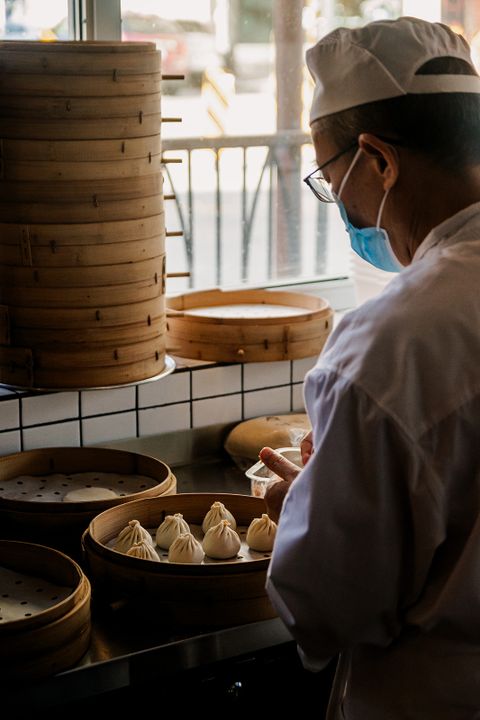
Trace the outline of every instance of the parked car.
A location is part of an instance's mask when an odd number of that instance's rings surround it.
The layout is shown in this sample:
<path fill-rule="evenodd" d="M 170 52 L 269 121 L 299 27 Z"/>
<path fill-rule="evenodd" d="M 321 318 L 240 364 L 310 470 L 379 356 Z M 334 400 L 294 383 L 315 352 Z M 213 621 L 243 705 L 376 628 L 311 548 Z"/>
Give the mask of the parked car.
<path fill-rule="evenodd" d="M 133 41 L 154 42 L 156 46 L 162 53 L 162 74 L 184 75 L 188 74 L 188 50 L 182 30 L 176 22 L 163 19 L 155 15 L 141 15 L 133 13 L 125 13 L 122 17 L 122 41 Z"/>
<path fill-rule="evenodd" d="M 207 24 L 202 23 L 195 20 L 179 20 L 176 21 L 183 34 L 183 38 L 187 46 L 188 58 L 187 83 L 196 87 L 200 87 L 206 71 L 220 67 L 221 64 L 220 57 L 216 49 L 215 36 L 212 28 Z"/>

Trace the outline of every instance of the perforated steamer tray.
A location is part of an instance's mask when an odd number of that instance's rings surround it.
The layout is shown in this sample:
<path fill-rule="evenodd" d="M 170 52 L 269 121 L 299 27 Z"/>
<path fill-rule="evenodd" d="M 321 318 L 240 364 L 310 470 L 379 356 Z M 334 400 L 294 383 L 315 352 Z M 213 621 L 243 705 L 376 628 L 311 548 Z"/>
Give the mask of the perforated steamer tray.
<path fill-rule="evenodd" d="M 0 521 L 5 537 L 44 543 L 70 552 L 73 542 L 80 552 L 80 536 L 92 518 L 101 511 L 137 498 L 155 497 L 176 491 L 176 479 L 168 466 L 158 459 L 137 453 L 107 448 L 43 448 L 0 457 Z M 62 500 L 69 491 L 92 486 L 107 488 L 115 492 L 115 496 L 107 499 L 67 502 Z"/>
<path fill-rule="evenodd" d="M 154 487 L 158 484 L 153 478 L 142 475 L 91 471 L 78 473 L 55 473 L 43 475 L 21 475 L 4 481 L 0 479 L 0 497 L 4 499 L 23 500 L 30 502 L 43 503 L 51 502 L 56 503 L 70 502 L 66 497 L 71 491 L 96 488 L 107 489 L 115 493 L 118 498 L 136 495 Z M 91 499 L 90 500 L 78 501 L 83 505 L 87 502 L 97 502 Z"/>
<path fill-rule="evenodd" d="M 37 679 L 67 668 L 76 663 L 88 648 L 90 637 L 90 583 L 79 566 L 71 558 L 51 548 L 36 544 L 5 540 L 0 540 L 0 671 L 3 679 L 12 680 Z"/>
<path fill-rule="evenodd" d="M 72 593 L 72 588 L 50 582 L 44 578 L 23 573 L 0 566 L 0 623 L 9 623 L 39 614 L 66 599 Z"/>

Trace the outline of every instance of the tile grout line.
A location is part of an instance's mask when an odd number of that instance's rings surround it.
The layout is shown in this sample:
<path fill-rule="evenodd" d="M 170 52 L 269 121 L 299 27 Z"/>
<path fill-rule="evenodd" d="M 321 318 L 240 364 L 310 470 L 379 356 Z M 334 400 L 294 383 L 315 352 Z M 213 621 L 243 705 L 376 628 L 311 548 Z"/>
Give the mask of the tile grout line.
<path fill-rule="evenodd" d="M 139 416 L 139 384 L 135 385 L 135 409 L 136 431 L 136 437 L 138 438 L 140 437 Z"/>
<path fill-rule="evenodd" d="M 189 394 L 190 416 L 190 429 L 194 428 L 193 427 L 193 374 L 191 370 L 189 370 Z"/>
<path fill-rule="evenodd" d="M 23 452 L 24 450 L 24 444 L 23 423 L 23 408 L 22 397 L 20 397 L 19 400 L 19 415 L 20 437 L 20 451 Z"/>
<path fill-rule="evenodd" d="M 244 370 L 245 364 L 241 362 L 241 420 L 244 421 L 245 419 L 245 397 L 244 392 L 245 394 L 244 379 Z"/>
<path fill-rule="evenodd" d="M 79 431 L 79 435 L 80 447 L 83 447 L 83 431 L 82 408 L 82 393 L 83 392 L 79 391 L 78 396 L 78 413 Z"/>
<path fill-rule="evenodd" d="M 293 362 L 294 361 L 290 360 L 290 412 L 293 412 Z"/>

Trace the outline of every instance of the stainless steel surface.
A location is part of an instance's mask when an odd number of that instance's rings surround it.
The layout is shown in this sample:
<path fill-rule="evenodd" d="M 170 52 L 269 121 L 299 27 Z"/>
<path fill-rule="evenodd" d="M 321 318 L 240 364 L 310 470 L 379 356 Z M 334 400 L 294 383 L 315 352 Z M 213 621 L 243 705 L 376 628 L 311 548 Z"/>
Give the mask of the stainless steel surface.
<path fill-rule="evenodd" d="M 128 383 L 113 385 L 90 387 L 92 386 L 82 387 L 57 387 L 53 388 L 33 387 L 14 385 L 6 383 L 1 383 L 0 387 L 8 389 L 23 391 L 53 392 L 66 391 L 102 390 L 119 388 L 135 386 L 154 381 L 167 376 L 175 370 L 176 364 L 174 358 L 168 355 L 165 355 L 165 366 L 162 372 L 152 377 L 139 380 Z"/>

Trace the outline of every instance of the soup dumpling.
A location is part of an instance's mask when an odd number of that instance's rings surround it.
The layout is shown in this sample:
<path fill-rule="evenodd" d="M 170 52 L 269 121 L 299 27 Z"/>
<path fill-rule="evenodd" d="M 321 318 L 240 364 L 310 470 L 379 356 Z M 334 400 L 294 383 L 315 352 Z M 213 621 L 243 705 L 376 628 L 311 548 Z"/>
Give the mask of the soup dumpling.
<path fill-rule="evenodd" d="M 156 531 L 156 544 L 163 549 L 168 550 L 175 539 L 181 534 L 191 532 L 188 523 L 183 519 L 183 515 L 179 513 L 172 515 L 167 515 Z"/>
<path fill-rule="evenodd" d="M 126 554 L 126 555 L 131 556 L 142 559 L 155 561 L 159 562 L 160 560 L 156 551 L 151 543 L 143 541 L 141 541 L 130 548 Z"/>
<path fill-rule="evenodd" d="M 216 559 L 226 559 L 234 557 L 238 554 L 241 546 L 240 537 L 231 526 L 228 520 L 223 519 L 216 525 L 210 528 L 206 533 L 203 540 L 203 548 L 207 556 Z"/>
<path fill-rule="evenodd" d="M 184 563 L 201 563 L 204 558 L 205 553 L 200 542 L 190 533 L 182 533 L 176 537 L 170 546 L 168 556 L 169 562 Z"/>
<path fill-rule="evenodd" d="M 266 514 L 262 514 L 261 518 L 257 518 L 253 519 L 247 531 L 246 542 L 251 549 L 261 552 L 270 552 L 273 548 L 277 528 L 277 524 Z"/>
<path fill-rule="evenodd" d="M 128 525 L 120 532 L 117 538 L 113 549 L 119 552 L 126 553 L 134 545 L 143 541 L 148 543 L 153 546 L 153 542 L 152 538 L 147 530 L 143 528 L 138 520 L 134 519 L 134 520 L 129 521 Z"/>
<path fill-rule="evenodd" d="M 212 504 L 210 509 L 205 516 L 202 525 L 203 532 L 206 533 L 212 527 L 218 524 L 222 520 L 228 520 L 233 530 L 236 530 L 236 521 L 231 512 L 227 509 L 223 503 L 217 501 Z"/>

